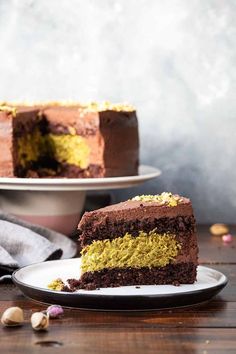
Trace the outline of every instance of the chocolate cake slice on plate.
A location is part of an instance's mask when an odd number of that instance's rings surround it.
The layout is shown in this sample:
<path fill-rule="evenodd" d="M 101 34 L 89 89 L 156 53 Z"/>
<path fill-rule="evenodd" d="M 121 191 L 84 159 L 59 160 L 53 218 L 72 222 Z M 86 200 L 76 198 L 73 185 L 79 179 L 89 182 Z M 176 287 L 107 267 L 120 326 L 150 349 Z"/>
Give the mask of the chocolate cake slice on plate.
<path fill-rule="evenodd" d="M 70 281 L 70 286 L 88 289 L 93 289 L 103 287 L 113 287 L 129 285 L 172 284 L 176 285 L 194 283 L 196 279 L 196 272 L 198 261 L 198 251 L 195 221 L 190 200 L 184 197 L 165 192 L 159 195 L 141 195 L 127 201 L 90 212 L 84 214 L 79 224 L 80 239 L 82 246 L 81 268 L 82 274 L 79 281 Z"/>

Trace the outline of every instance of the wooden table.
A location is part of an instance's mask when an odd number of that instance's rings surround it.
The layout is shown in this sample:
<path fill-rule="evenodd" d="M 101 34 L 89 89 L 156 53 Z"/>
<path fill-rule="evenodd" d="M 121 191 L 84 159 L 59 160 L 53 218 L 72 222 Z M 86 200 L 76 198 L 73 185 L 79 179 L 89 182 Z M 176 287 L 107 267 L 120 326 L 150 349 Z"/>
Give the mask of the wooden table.
<path fill-rule="evenodd" d="M 208 227 L 201 226 L 199 230 L 200 262 L 221 271 L 229 277 L 229 283 L 225 289 L 211 301 L 194 307 L 149 312 L 123 313 L 84 311 L 72 309 L 66 310 L 63 319 L 52 320 L 48 332 L 34 332 L 27 321 L 22 328 L 0 328 L 0 354 L 15 353 L 64 353 L 68 354 L 79 353 L 93 354 L 98 353 L 132 353 L 136 354 L 155 353 L 192 353 L 196 354 L 221 353 L 236 353 L 236 236 L 231 244 L 223 244 L 221 237 L 213 237 L 208 232 Z M 47 307 L 35 303 L 26 299 L 13 284 L 1 284 L 0 289 L 0 312 L 11 306 L 19 306 L 24 309 L 26 318 L 28 321 L 32 312 L 43 310 Z M 236 228 L 232 228 L 235 236 Z"/>

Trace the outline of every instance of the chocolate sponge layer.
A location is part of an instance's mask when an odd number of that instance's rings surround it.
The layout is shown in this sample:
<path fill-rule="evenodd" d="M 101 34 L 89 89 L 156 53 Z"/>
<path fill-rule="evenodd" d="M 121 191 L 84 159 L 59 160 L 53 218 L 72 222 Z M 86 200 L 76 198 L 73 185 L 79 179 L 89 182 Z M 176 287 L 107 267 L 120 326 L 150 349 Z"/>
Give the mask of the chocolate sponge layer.
<path fill-rule="evenodd" d="M 103 169 L 100 165 L 90 164 L 87 169 L 81 169 L 80 167 L 70 164 L 63 163 L 59 164 L 54 160 L 48 161 L 44 160 L 42 164 L 38 162 L 36 167 L 33 163 L 31 169 L 25 170 L 21 168 L 18 168 L 17 172 L 20 177 L 41 178 L 41 177 L 54 178 L 62 177 L 73 178 L 91 178 L 96 177 L 94 178 L 102 177 L 103 173 Z M 51 176 L 49 173 L 50 169 L 52 172 Z"/>
<path fill-rule="evenodd" d="M 120 268 L 104 269 L 100 271 L 90 272 L 84 273 L 79 280 L 73 279 L 69 279 L 68 282 L 72 291 L 79 289 L 86 289 L 91 290 L 103 287 L 115 287 L 133 285 L 162 285 L 171 284 L 175 285 L 184 284 L 191 284 L 195 282 L 196 278 L 196 264 L 190 262 L 186 263 L 170 264 L 164 267 L 160 267 L 150 268 L 146 267 L 142 268 Z"/>
<path fill-rule="evenodd" d="M 140 230 L 145 232 L 149 232 L 156 228 L 156 233 L 162 234 L 166 233 L 177 234 L 180 238 L 182 234 L 185 238 L 192 235 L 195 231 L 195 221 L 194 216 L 178 216 L 174 218 L 170 218 L 166 217 L 158 219 L 153 219 L 148 218 L 144 219 L 138 219 L 130 221 L 121 220 L 117 221 L 118 220 L 107 219 L 105 223 L 99 223 L 90 222 L 88 218 L 87 222 L 79 229 L 80 234 L 80 240 L 83 247 L 97 240 L 112 239 L 124 236 L 128 231 L 133 237 L 138 236 Z"/>

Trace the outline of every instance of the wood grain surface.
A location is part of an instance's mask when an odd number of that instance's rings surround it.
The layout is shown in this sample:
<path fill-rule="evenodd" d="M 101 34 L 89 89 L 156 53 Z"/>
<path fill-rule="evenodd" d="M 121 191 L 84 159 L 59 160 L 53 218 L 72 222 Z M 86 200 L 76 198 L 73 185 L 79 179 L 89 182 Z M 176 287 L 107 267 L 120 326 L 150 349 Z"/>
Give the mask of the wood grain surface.
<path fill-rule="evenodd" d="M 61 319 L 51 320 L 49 329 L 45 332 L 34 332 L 31 328 L 29 321 L 32 312 L 44 310 L 47 306 L 35 303 L 25 298 L 13 284 L 0 284 L 0 312 L 11 306 L 19 306 L 24 309 L 25 317 L 25 324 L 20 328 L 0 328 L 0 354 L 17 353 L 64 353 L 69 354 L 78 353 L 119 353 L 124 354 L 163 353 L 191 353 L 195 354 L 222 353 L 236 353 L 236 228 L 231 227 L 235 236 L 234 241 L 229 244 L 223 244 L 221 237 L 214 237 L 209 234 L 207 225 L 198 228 L 199 236 L 200 262 L 224 273 L 229 279 L 228 285 L 222 292 L 209 302 L 194 307 L 146 312 L 107 312 L 85 311 L 71 309 L 66 309 L 64 315 Z"/>

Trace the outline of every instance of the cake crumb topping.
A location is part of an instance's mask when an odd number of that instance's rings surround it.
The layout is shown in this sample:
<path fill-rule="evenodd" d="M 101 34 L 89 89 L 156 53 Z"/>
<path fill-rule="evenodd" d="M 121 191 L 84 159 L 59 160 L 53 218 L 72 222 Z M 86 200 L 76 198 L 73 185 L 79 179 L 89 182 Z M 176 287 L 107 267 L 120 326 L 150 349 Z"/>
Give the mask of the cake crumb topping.
<path fill-rule="evenodd" d="M 160 204 L 161 205 L 167 205 L 171 207 L 174 207 L 178 205 L 178 203 L 182 201 L 182 199 L 181 197 L 177 195 L 173 195 L 172 193 L 168 192 L 164 192 L 158 195 L 144 195 L 136 196 L 130 200 L 132 200 L 132 201 L 151 202 L 156 202 Z"/>
<path fill-rule="evenodd" d="M 108 101 L 98 102 L 93 102 L 93 101 L 85 103 L 77 101 L 69 100 L 63 100 L 59 101 L 37 101 L 33 102 L 27 101 L 14 101 L 10 102 L 4 101 L 0 101 L 0 107 L 7 107 L 9 110 L 16 109 L 12 107 L 19 106 L 32 107 L 36 106 L 43 107 L 70 107 L 78 107 L 80 111 L 87 112 L 101 112 L 109 110 L 119 112 L 131 112 L 135 111 L 135 107 L 127 103 L 112 103 Z"/>
<path fill-rule="evenodd" d="M 71 100 L 67 99 L 69 100 L 51 101 L 30 101 L 26 100 L 20 101 L 0 101 L 0 105 L 2 106 L 4 105 L 12 107 L 18 106 L 27 107 L 33 107 L 37 106 L 42 107 L 52 107 L 50 106 L 57 107 L 63 106 L 67 107 L 71 107 L 81 105 L 81 103 L 76 101 Z"/>
<path fill-rule="evenodd" d="M 63 290 L 65 285 L 63 281 L 61 281 L 63 280 L 59 278 L 54 280 L 53 280 L 47 287 L 52 290 L 57 291 L 61 291 Z"/>
<path fill-rule="evenodd" d="M 127 112 L 131 112 L 135 111 L 135 109 L 132 105 L 124 103 L 120 103 L 114 104 L 108 101 L 105 101 L 100 103 L 98 102 L 92 102 L 82 105 L 81 108 L 86 111 L 91 112 L 97 112 L 108 111 L 108 110 L 120 112 L 124 111 Z"/>

